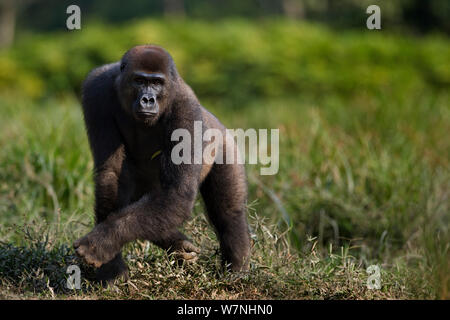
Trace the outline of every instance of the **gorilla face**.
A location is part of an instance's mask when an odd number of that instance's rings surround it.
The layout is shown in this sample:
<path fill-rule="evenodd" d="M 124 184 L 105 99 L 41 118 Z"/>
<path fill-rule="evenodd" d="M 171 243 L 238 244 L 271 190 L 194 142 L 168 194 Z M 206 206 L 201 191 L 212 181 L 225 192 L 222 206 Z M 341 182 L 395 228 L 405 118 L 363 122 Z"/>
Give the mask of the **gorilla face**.
<path fill-rule="evenodd" d="M 144 120 L 157 116 L 159 112 L 159 105 L 158 100 L 160 100 L 164 89 L 165 82 L 165 78 L 164 74 L 154 73 L 149 73 L 142 71 L 137 71 L 133 73 L 130 86 L 133 88 L 134 94 L 134 101 L 132 105 L 132 111 L 137 120 L 141 119 Z"/>
<path fill-rule="evenodd" d="M 120 74 L 117 80 L 118 90 L 122 106 L 137 121 L 150 125 L 155 124 L 166 108 L 170 103 L 169 99 L 170 87 L 170 74 L 169 69 L 171 62 L 171 57 L 164 51 L 158 47 L 150 46 L 142 46 L 134 48 L 125 54 L 121 61 L 120 70 Z"/>

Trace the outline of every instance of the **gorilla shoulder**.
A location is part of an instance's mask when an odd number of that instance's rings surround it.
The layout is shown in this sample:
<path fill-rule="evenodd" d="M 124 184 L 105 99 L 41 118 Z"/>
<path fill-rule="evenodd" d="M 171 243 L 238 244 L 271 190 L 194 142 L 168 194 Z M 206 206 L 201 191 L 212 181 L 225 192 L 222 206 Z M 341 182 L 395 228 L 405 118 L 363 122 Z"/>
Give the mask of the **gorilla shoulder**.
<path fill-rule="evenodd" d="M 98 67 L 92 70 L 87 76 L 83 83 L 82 88 L 82 93 L 83 101 L 88 103 L 93 102 L 97 99 L 102 99 L 102 96 L 109 95 L 114 91 L 114 83 L 115 79 L 120 72 L 120 62 L 115 62 Z"/>

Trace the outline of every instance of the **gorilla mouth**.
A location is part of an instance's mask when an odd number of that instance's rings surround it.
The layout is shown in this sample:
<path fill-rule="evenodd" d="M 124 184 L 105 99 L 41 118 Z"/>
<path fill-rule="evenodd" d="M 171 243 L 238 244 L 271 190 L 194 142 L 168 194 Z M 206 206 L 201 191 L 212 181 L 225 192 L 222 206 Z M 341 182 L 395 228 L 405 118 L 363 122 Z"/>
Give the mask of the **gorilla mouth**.
<path fill-rule="evenodd" d="M 153 117 L 158 113 L 154 112 L 137 112 L 136 115 L 138 118 L 142 119 L 151 118 L 149 117 Z"/>

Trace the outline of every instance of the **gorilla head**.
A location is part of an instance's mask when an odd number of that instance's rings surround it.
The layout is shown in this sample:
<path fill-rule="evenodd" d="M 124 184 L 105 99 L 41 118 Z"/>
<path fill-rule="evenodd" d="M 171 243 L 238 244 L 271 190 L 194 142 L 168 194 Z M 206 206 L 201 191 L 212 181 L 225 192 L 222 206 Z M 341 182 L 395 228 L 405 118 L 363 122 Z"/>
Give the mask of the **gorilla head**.
<path fill-rule="evenodd" d="M 120 74 L 116 80 L 116 87 L 122 107 L 138 121 L 143 122 L 148 125 L 152 125 L 156 123 L 160 117 L 170 105 L 173 98 L 172 89 L 176 84 L 176 76 L 177 74 L 174 63 L 170 54 L 160 47 L 151 45 L 144 45 L 131 48 L 122 58 L 120 64 Z"/>

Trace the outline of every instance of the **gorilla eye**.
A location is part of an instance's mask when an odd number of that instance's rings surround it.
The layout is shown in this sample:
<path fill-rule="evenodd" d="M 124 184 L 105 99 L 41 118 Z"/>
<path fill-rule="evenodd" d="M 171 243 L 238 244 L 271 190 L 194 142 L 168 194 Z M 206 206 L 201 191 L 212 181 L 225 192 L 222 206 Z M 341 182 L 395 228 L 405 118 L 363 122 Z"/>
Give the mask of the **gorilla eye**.
<path fill-rule="evenodd" d="M 138 77 L 134 79 L 134 82 L 139 85 L 141 85 L 145 83 L 146 81 L 146 79 L 142 77 Z"/>

